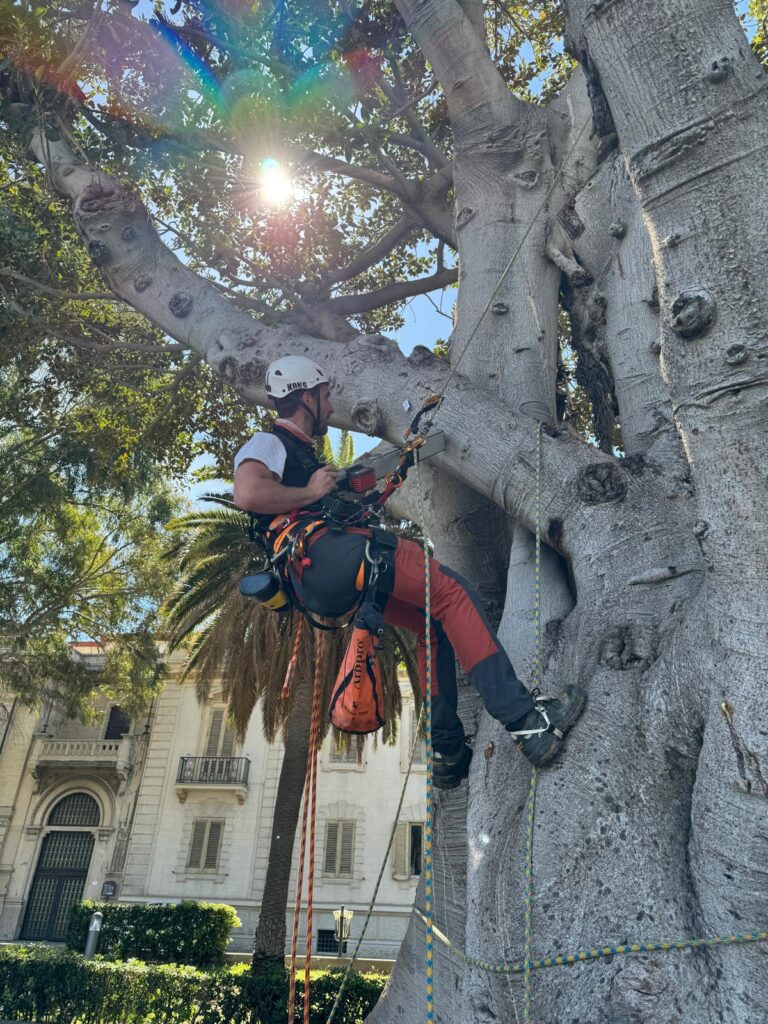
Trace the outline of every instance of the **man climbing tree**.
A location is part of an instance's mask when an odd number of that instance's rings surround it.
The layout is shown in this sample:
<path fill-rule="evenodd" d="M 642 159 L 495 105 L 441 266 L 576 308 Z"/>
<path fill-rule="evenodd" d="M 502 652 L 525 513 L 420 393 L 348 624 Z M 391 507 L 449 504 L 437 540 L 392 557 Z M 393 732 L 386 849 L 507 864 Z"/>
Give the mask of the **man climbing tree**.
<path fill-rule="evenodd" d="M 428 490 L 430 529 L 439 557 L 498 600 L 500 640 L 521 672 L 534 660 L 534 536 L 541 493 L 543 677 L 589 687 L 578 737 L 540 780 L 533 823 L 524 812 L 530 774 L 499 723 L 470 709 L 465 728 L 475 737 L 465 821 L 456 796 L 437 801 L 436 922 L 470 963 L 438 942 L 434 1015 L 448 1024 L 490 1024 L 522 1018 L 518 978 L 478 966 L 597 949 L 599 958 L 536 971 L 527 979 L 531 1020 L 606 1024 L 750 1024 L 763 1018 L 768 1000 L 765 943 L 741 941 L 768 923 L 766 780 L 768 569 L 768 419 L 765 154 L 768 143 L 764 0 L 737 4 L 691 0 L 568 0 L 564 3 L 466 0 L 158 4 L 151 23 L 138 5 L 6 4 L 2 97 L 15 174 L 49 187 L 70 205 L 87 253 L 111 292 L 172 338 L 184 387 L 215 372 L 249 405 L 267 402 L 263 373 L 275 359 L 301 353 L 317 361 L 334 387 L 334 423 L 397 443 L 427 394 L 445 392 L 437 423 L 449 440 Z M 380 333 L 397 326 L 404 299 L 458 283 L 455 324 L 443 358 L 417 346 L 408 357 Z M 376 1024 L 423 1020 L 423 924 L 415 914 L 389 988 L 373 1015 Z M 6 307 L 22 318 L 41 287 L 92 294 L 100 289 L 45 262 L 31 273 L 7 252 Z M 105 345 L 103 334 L 44 322 L 62 348 Z M 590 422 L 575 416 L 567 367 L 573 361 Z M 610 952 L 634 941 L 663 948 L 627 957 Z M 533 899 L 523 905 L 529 843 Z M 537 488 L 537 424 L 545 423 Z"/>
<path fill-rule="evenodd" d="M 301 606 L 320 616 L 343 616 L 353 609 L 370 583 L 371 566 L 381 563 L 375 593 L 386 623 L 418 634 L 420 679 L 425 693 L 427 646 L 426 642 L 424 556 L 417 544 L 381 530 L 360 527 L 365 505 L 346 506 L 342 523 L 321 501 L 335 489 L 337 473 L 317 459 L 312 438 L 324 435 L 333 412 L 328 379 L 317 364 L 305 357 L 286 356 L 269 365 L 265 387 L 279 414 L 271 433 L 258 433 L 240 449 L 235 459 L 234 500 L 240 508 L 257 514 L 256 521 L 276 557 L 289 542 L 284 514 L 303 509 L 304 515 L 295 519 L 290 538 L 296 557 L 280 561 L 283 578 Z M 457 712 L 456 656 L 481 695 L 485 707 L 516 740 L 527 759 L 536 766 L 548 765 L 558 754 L 565 735 L 581 713 L 585 697 L 582 689 L 569 685 L 557 699 L 529 693 L 517 677 L 507 655 L 493 632 L 474 587 L 451 570 L 431 559 L 432 622 L 430 647 L 433 679 L 432 718 L 434 781 L 437 788 L 454 789 L 468 774 L 472 753 Z"/>

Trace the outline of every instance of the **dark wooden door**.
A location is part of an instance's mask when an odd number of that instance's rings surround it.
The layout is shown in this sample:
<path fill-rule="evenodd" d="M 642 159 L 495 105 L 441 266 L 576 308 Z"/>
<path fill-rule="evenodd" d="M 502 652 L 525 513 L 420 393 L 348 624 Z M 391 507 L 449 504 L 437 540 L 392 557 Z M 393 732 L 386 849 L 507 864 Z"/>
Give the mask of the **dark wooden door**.
<path fill-rule="evenodd" d="M 94 843 L 94 835 L 90 832 L 52 832 L 44 837 L 39 860 L 29 894 L 21 935 L 21 939 L 34 940 L 61 941 L 65 938 L 70 908 L 82 898 Z"/>

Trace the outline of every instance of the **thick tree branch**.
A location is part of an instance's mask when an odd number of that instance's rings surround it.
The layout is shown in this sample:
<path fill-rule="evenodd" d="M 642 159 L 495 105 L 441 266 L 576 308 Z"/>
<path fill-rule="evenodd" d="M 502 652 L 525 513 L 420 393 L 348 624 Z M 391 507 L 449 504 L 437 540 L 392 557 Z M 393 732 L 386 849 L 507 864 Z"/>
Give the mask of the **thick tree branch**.
<path fill-rule="evenodd" d="M 442 85 L 455 128 L 470 115 L 475 108 L 497 101 L 506 101 L 522 110 L 528 105 L 513 98 L 481 39 L 476 27 L 456 0 L 395 0 L 397 6 Z"/>
<path fill-rule="evenodd" d="M 398 441 L 413 414 L 403 410 L 404 398 L 417 408 L 425 395 L 439 388 L 449 374 L 447 365 L 419 346 L 407 360 L 392 342 L 378 336 L 360 337 L 346 343 L 316 339 L 290 325 L 271 328 L 238 311 L 214 286 L 184 265 L 161 241 L 141 203 L 107 175 L 86 168 L 63 137 L 55 142 L 35 135 L 32 147 L 58 190 L 73 201 L 75 219 L 91 255 L 113 290 L 163 331 L 201 356 L 250 403 L 266 402 L 263 375 L 269 361 L 290 352 L 309 352 L 326 367 L 335 386 L 336 424 Z M 500 400 L 455 373 L 440 411 L 440 426 L 449 438 L 442 466 L 524 522 L 532 525 L 535 431 L 534 421 L 515 413 Z M 546 439 L 542 491 L 547 515 L 558 519 L 557 544 L 565 551 L 575 544 L 597 502 L 625 500 L 627 529 L 632 530 L 647 514 L 633 479 L 613 461 L 573 437 L 562 433 Z M 474 419 L 467 420 L 466 409 L 475 410 Z"/>
<path fill-rule="evenodd" d="M 485 45 L 486 41 L 484 7 L 483 0 L 457 0 L 467 18 L 474 28 L 481 42 Z"/>
<path fill-rule="evenodd" d="M 397 281 L 370 292 L 351 296 L 341 296 L 324 303 L 322 307 L 338 315 L 348 316 L 378 308 L 400 300 L 446 287 L 458 281 L 458 272 L 454 267 L 438 271 L 429 277 L 406 281 Z"/>
<path fill-rule="evenodd" d="M 417 187 L 417 201 L 409 204 L 403 203 L 406 213 L 416 218 L 438 238 L 455 250 L 458 246 L 453 206 L 447 199 L 449 192 L 453 185 L 453 164 L 449 163 L 439 171 L 419 183 Z"/>
<path fill-rule="evenodd" d="M 614 381 L 624 450 L 629 456 L 643 452 L 670 477 L 684 478 L 687 469 L 679 437 L 674 427 L 669 390 L 662 377 L 659 357 L 661 330 L 651 243 L 643 221 L 640 205 L 630 183 L 624 159 L 620 154 L 612 154 L 576 198 L 570 215 L 580 227 L 571 244 L 577 258 L 590 272 L 603 300 L 601 316 L 604 322 L 605 348 Z"/>
<path fill-rule="evenodd" d="M 300 150 L 294 147 L 280 146 L 278 150 L 283 157 L 295 161 L 299 170 L 317 169 L 367 183 L 383 191 L 390 192 L 404 198 L 409 198 L 411 191 L 405 179 L 401 176 L 388 175 L 374 169 L 352 164 L 340 159 L 309 150 Z"/>
<path fill-rule="evenodd" d="M 425 143 L 423 140 L 413 136 L 397 132 L 389 132 L 387 136 L 389 142 L 401 147 L 411 149 L 420 153 L 424 156 L 431 162 L 436 163 L 433 159 L 433 153 L 434 147 Z M 435 165 L 439 168 L 445 166 L 448 161 L 443 157 L 442 161 Z"/>
<path fill-rule="evenodd" d="M 415 227 L 413 220 L 408 217 L 403 217 L 375 243 L 353 260 L 345 267 L 332 272 L 321 282 L 325 287 L 350 280 L 377 263 L 402 242 Z"/>
<path fill-rule="evenodd" d="M 763 474 L 759 486 L 753 469 L 764 462 L 764 423 L 766 395 L 757 360 L 765 358 L 768 302 L 763 280 L 765 249 L 762 227 L 768 215 L 764 178 L 765 153 L 768 148 L 768 91 L 765 73 L 751 51 L 731 4 L 708 4 L 705 18 L 695 0 L 679 0 L 667 5 L 629 0 L 596 3 L 568 0 L 569 31 L 584 62 L 594 69 L 610 108 L 652 245 L 661 337 L 661 366 L 700 502 L 710 509 L 708 550 L 726 578 L 748 551 L 761 555 L 763 577 L 768 570 L 762 527 L 768 494 Z M 740 531 L 732 531 L 731 507 L 721 501 L 723 493 L 741 493 Z M 699 404 L 698 396 L 712 390 L 738 405 L 737 416 L 721 402 Z M 639 16 L 645 24 L 641 45 L 636 46 L 631 34 Z M 722 458 L 723 449 L 740 453 L 740 458 Z M 674 60 L 670 55 L 670 37 L 678 40 Z"/>

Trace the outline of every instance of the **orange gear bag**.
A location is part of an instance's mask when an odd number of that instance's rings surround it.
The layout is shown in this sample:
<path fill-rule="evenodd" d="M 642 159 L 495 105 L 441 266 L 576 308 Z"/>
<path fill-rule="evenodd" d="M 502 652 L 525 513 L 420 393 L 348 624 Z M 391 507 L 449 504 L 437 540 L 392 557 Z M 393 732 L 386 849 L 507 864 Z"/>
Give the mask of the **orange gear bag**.
<path fill-rule="evenodd" d="M 354 734 L 366 734 L 376 731 L 384 725 L 382 679 L 377 657 L 378 642 L 383 634 L 383 622 L 377 608 L 370 605 L 363 605 L 356 616 L 354 628 L 338 673 L 330 703 L 329 716 L 332 725 L 341 731 Z"/>

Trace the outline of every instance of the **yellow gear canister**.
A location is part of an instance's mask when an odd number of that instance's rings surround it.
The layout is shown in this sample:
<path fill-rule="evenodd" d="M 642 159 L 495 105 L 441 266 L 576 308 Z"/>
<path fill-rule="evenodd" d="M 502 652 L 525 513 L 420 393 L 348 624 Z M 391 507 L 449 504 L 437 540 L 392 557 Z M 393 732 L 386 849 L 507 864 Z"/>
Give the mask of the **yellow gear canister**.
<path fill-rule="evenodd" d="M 290 606 L 288 597 L 279 580 L 272 572 L 262 571 L 242 578 L 239 585 L 240 593 L 245 597 L 254 599 L 274 611 L 287 611 Z"/>

